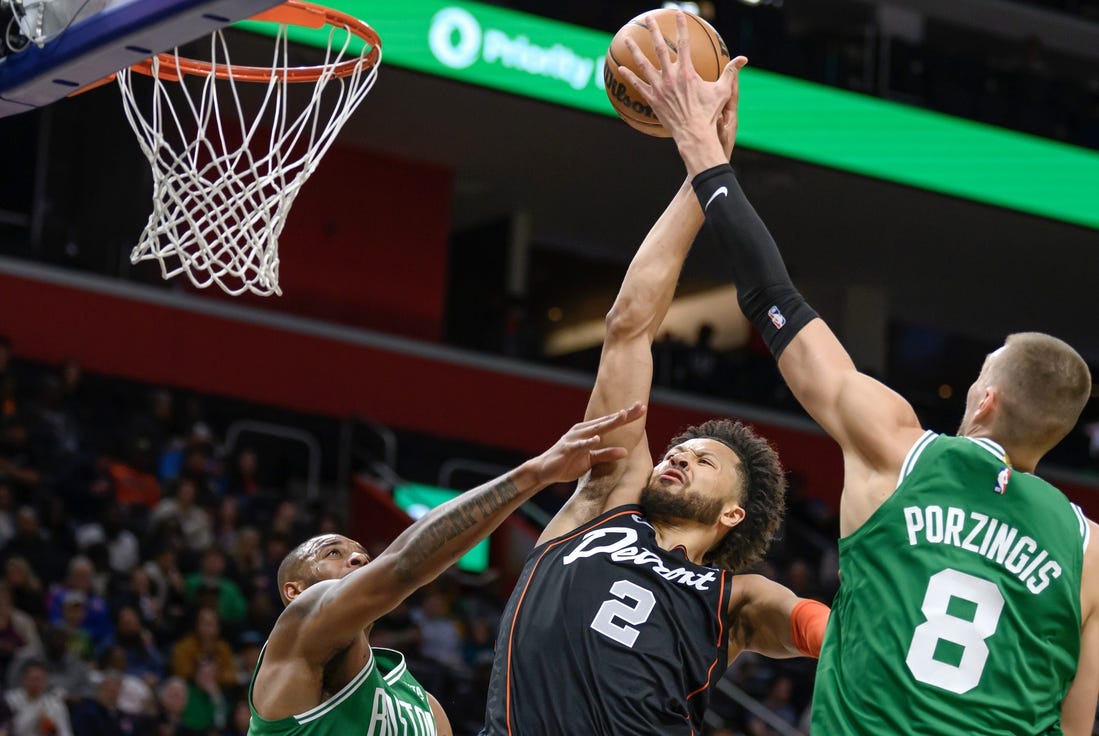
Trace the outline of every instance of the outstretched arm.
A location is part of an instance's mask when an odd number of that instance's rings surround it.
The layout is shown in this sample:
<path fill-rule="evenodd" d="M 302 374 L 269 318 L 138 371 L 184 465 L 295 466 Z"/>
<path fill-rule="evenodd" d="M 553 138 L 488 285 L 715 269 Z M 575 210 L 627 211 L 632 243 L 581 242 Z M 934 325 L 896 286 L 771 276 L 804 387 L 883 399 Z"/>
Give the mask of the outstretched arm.
<path fill-rule="evenodd" d="M 825 631 L 830 613 L 829 606 L 811 599 L 801 598 L 784 586 L 760 575 L 738 575 L 735 580 L 733 593 L 730 602 L 729 658 L 730 663 L 742 650 L 753 651 L 772 658 L 788 658 L 800 656 L 819 657 Z"/>
<path fill-rule="evenodd" d="M 617 460 L 627 454 L 623 447 L 601 447 L 601 435 L 642 418 L 645 409 L 637 404 L 630 409 L 577 424 L 546 452 L 504 475 L 434 509 L 409 527 L 377 558 L 332 584 L 312 586 L 290 603 L 282 618 L 297 623 L 295 640 L 300 643 L 300 656 L 312 662 L 323 663 L 374 620 L 393 609 L 412 592 L 434 579 L 494 529 L 516 508 L 538 491 L 551 484 L 573 480 L 599 463 Z"/>
<path fill-rule="evenodd" d="M 1062 704 L 1062 728 L 1066 736 L 1090 736 L 1095 722 L 1096 704 L 1099 697 L 1099 525 L 1089 520 L 1090 540 L 1085 553 L 1081 592 L 1082 632 L 1078 665 L 1074 680 Z"/>
<path fill-rule="evenodd" d="M 595 384 L 585 414 L 586 418 L 601 416 L 614 407 L 648 401 L 653 375 L 652 345 L 670 306 L 683 264 L 704 219 L 689 181 L 685 182 L 644 239 L 631 262 L 614 303 L 606 318 L 604 341 Z M 597 467 L 580 484 L 576 492 L 544 530 L 539 543 L 565 534 L 613 506 L 636 502 L 653 466 L 643 423 L 633 423 L 606 434 L 603 438 L 604 445 L 626 447 L 630 454 L 622 460 Z M 720 154 L 727 161 L 734 147 L 737 124 L 736 87 L 712 125 Z M 733 62 L 737 71 L 747 62 L 742 56 Z"/>
<path fill-rule="evenodd" d="M 841 344 L 794 288 L 773 238 L 746 198 L 731 169 L 720 155 L 715 134 L 707 127 L 708 119 L 735 82 L 729 69 L 714 83 L 703 82 L 692 68 L 689 54 L 680 54 L 674 63 L 662 43 L 655 46 L 661 68 L 656 70 L 628 40 L 644 79 L 623 71 L 636 84 L 667 129 L 671 130 L 707 219 L 733 266 L 740 306 L 767 341 L 790 388 L 806 410 L 843 447 L 848 475 L 844 504 L 874 504 L 890 491 L 904 456 L 921 431 L 915 412 L 904 399 L 874 379 L 860 373 Z M 680 45 L 688 43 L 685 19 L 680 17 Z M 853 516 L 854 526 L 867 515 L 864 507 Z"/>
<path fill-rule="evenodd" d="M 605 337 L 594 387 L 585 414 L 586 418 L 605 414 L 608 407 L 648 401 L 653 373 L 652 344 L 670 305 L 685 257 L 703 222 L 702 214 L 689 183 L 685 182 L 644 240 L 629 267 L 613 306 L 606 318 Z M 631 502 L 614 489 L 632 489 L 636 501 L 652 466 L 643 422 L 637 422 L 604 434 L 604 444 L 628 448 L 628 456 L 599 466 L 580 482 L 576 491 L 545 528 L 538 543 L 564 535 L 598 515 L 609 506 L 609 498 L 616 496 L 614 505 Z"/>

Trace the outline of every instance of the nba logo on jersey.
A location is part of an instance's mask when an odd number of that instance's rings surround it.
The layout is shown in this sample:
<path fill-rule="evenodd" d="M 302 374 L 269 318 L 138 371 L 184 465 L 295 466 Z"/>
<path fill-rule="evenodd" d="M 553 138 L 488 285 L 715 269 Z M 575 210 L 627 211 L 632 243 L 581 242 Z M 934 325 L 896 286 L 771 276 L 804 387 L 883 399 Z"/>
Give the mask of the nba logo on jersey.
<path fill-rule="evenodd" d="M 786 319 L 777 306 L 773 306 L 768 310 L 767 314 L 776 329 L 781 329 L 786 323 Z"/>
<path fill-rule="evenodd" d="M 998 472 L 996 484 L 993 490 L 998 494 L 1004 495 L 1011 475 L 1011 469 L 1005 466 Z"/>

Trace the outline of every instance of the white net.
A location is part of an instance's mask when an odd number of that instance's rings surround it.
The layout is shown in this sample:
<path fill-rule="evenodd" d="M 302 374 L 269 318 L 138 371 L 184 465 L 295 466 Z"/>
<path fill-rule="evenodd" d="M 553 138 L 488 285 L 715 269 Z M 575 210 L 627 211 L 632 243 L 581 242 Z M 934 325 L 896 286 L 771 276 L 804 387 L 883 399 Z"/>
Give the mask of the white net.
<path fill-rule="evenodd" d="M 352 34 L 329 27 L 328 46 L 317 82 L 288 84 L 296 69 L 290 66 L 286 25 L 278 28 L 270 80 L 260 83 L 240 79 L 232 72 L 225 35 L 219 31 L 210 38 L 210 61 L 229 78 L 219 81 L 214 73 L 188 77 L 178 51 L 152 59 L 152 103 L 140 104 L 133 81 L 145 77 L 128 69 L 117 74 L 125 113 L 153 170 L 153 209 L 130 262 L 157 260 L 165 280 L 183 273 L 200 289 L 215 284 L 232 296 L 250 292 L 260 295 L 280 294 L 278 241 L 297 193 L 376 80 L 378 66 Z M 358 61 L 349 75 L 340 77 L 336 67 L 358 56 Z M 237 85 L 251 85 L 247 95 Z"/>

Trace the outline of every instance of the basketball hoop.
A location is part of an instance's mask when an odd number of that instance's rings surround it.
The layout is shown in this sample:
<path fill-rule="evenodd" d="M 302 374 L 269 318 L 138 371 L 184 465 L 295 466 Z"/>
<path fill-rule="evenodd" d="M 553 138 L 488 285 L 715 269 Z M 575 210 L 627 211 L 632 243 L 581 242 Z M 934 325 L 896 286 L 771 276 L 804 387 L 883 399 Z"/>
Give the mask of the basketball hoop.
<path fill-rule="evenodd" d="M 374 84 L 381 55 L 380 37 L 365 23 L 341 12 L 298 0 L 291 0 L 251 19 L 278 23 L 273 60 L 269 67 L 232 65 L 226 36 L 219 30 L 210 37 L 210 61 L 182 58 L 178 51 L 160 54 L 117 74 L 124 110 L 153 172 L 153 209 L 140 240 L 131 253 L 131 262 L 157 260 L 165 280 L 184 272 L 199 289 L 215 284 L 233 296 L 249 291 L 259 295 L 282 294 L 278 282 L 278 240 L 295 197 L 341 129 Z M 288 27 L 327 28 L 328 46 L 321 65 L 300 67 L 289 66 Z M 146 115 L 139 106 L 133 83 L 138 74 L 153 78 L 152 110 Z M 238 91 L 238 83 L 265 84 L 260 102 Z M 314 83 L 307 100 L 290 100 L 289 84 L 304 85 Z"/>

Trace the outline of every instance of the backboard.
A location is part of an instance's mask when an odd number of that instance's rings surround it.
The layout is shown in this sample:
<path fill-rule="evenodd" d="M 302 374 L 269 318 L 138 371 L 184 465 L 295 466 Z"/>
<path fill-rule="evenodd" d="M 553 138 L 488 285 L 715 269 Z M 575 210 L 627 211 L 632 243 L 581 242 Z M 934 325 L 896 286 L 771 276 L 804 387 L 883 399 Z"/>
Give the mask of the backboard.
<path fill-rule="evenodd" d="M 135 63 L 278 5 L 282 0 L 0 0 L 0 117 L 22 112 L 54 102 Z"/>

